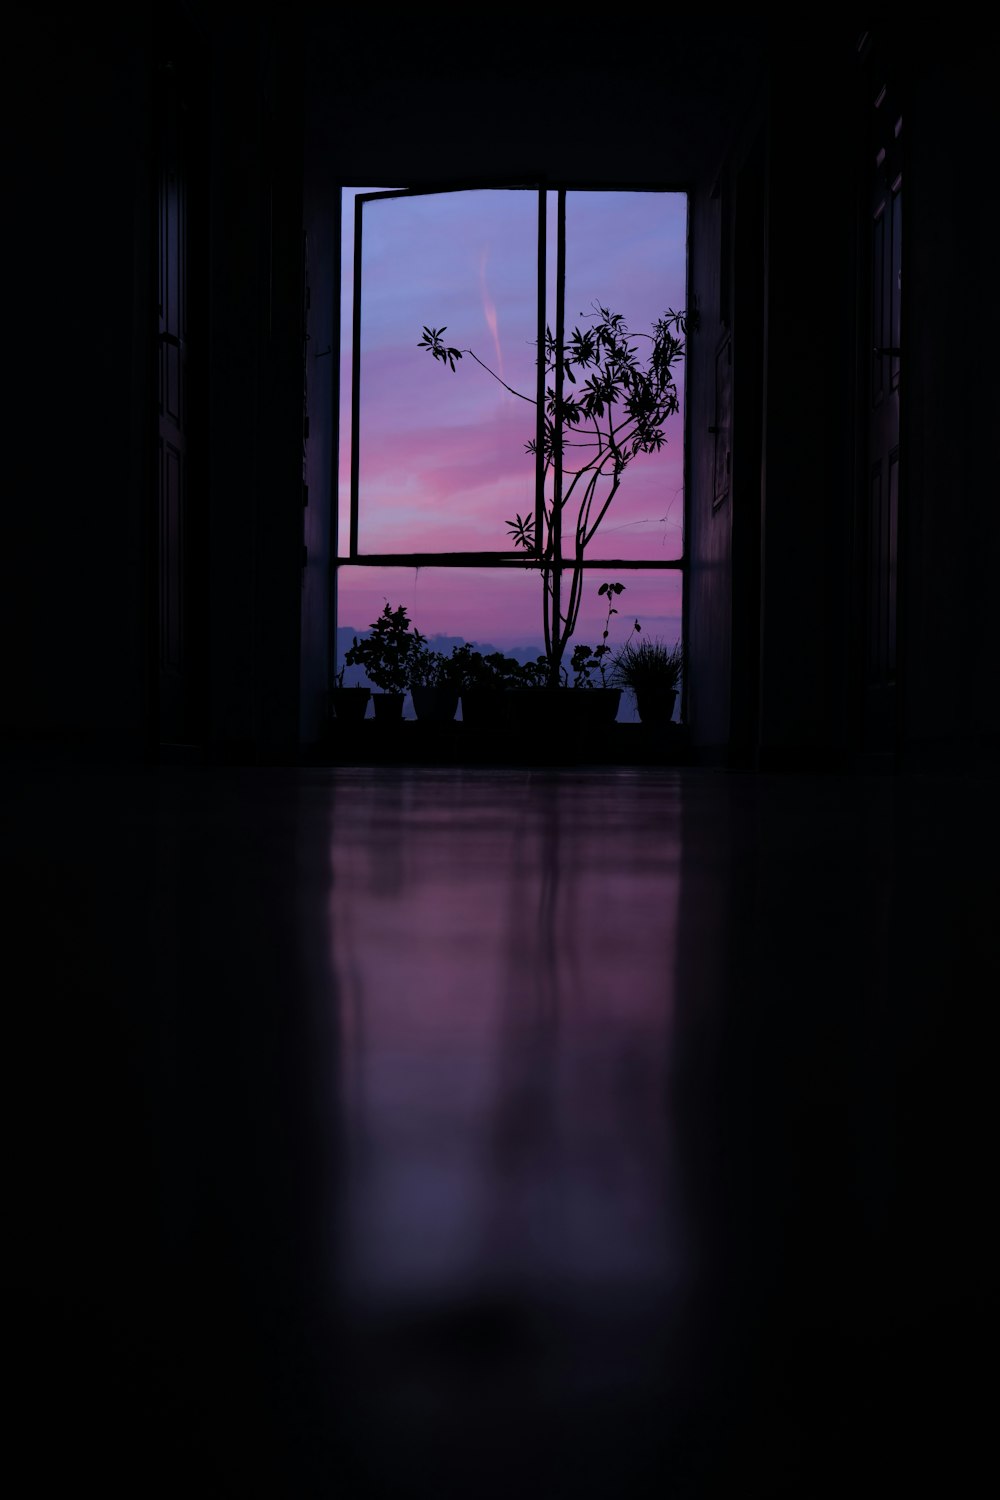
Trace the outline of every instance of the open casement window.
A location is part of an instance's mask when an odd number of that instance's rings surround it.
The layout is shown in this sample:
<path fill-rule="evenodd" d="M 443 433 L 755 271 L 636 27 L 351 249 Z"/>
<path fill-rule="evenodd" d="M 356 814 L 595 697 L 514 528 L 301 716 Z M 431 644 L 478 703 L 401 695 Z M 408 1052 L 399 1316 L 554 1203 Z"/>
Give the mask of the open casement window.
<path fill-rule="evenodd" d="M 545 468 L 545 414 L 557 376 L 536 358 L 538 347 L 568 351 L 574 330 L 594 327 L 602 306 L 622 315 L 639 344 L 667 310 L 686 306 L 687 195 L 677 191 L 473 185 L 448 189 L 345 190 L 338 523 L 338 623 L 362 630 L 375 615 L 357 619 L 363 597 L 398 599 L 400 581 L 421 569 L 428 604 L 432 581 L 438 609 L 408 605 L 417 629 L 508 646 L 517 636 L 540 646 L 543 509 L 567 489 L 584 454 L 568 430 L 562 454 Z M 678 636 L 683 544 L 684 428 L 682 408 L 664 424 L 665 447 L 634 458 L 585 554 L 595 608 L 582 610 L 576 636 L 593 638 L 598 584 L 627 570 L 637 575 L 621 606 L 654 634 Z M 510 577 L 510 614 L 518 619 L 501 641 L 495 606 L 476 618 L 477 576 L 482 604 L 503 592 L 502 577 Z M 572 510 L 568 505 L 561 518 L 571 534 L 566 549 L 557 527 L 552 542 L 557 583 L 572 563 Z M 436 360 L 420 344 L 425 328 L 440 332 L 442 346 L 462 352 L 461 360 Z M 533 522 L 533 547 L 516 546 L 508 523 L 519 517 Z M 562 400 L 576 394 L 590 371 L 576 370 L 576 385 L 563 378 Z M 656 578 L 676 574 L 656 608 Z M 682 397 L 683 362 L 673 372 Z M 525 584 L 525 570 L 534 570 L 534 590 Z"/>

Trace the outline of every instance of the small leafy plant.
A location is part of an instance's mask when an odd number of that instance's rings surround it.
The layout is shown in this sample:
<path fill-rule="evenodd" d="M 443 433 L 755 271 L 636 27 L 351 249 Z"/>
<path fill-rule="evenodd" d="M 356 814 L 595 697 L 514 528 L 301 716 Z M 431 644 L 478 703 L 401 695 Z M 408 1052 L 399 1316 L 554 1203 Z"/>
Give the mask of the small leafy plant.
<path fill-rule="evenodd" d="M 531 661 L 520 664 L 519 680 L 517 685 L 525 687 L 543 687 L 552 685 L 552 668 L 549 658 L 544 654 Z M 561 669 L 562 685 L 566 685 L 567 676 L 565 669 Z"/>
<path fill-rule="evenodd" d="M 599 588 L 598 597 L 607 596 L 608 607 L 601 644 L 594 648 L 582 643 L 576 645 L 571 656 L 571 669 L 574 673 L 574 687 L 585 688 L 596 686 L 595 674 L 599 675 L 602 688 L 615 685 L 607 680 L 611 663 L 607 660 L 612 654 L 612 649 L 608 644 L 612 617 L 618 613 L 613 601 L 624 592 L 626 586 L 618 582 L 605 582 Z M 642 628 L 636 620 L 633 628 L 637 633 Z"/>
<path fill-rule="evenodd" d="M 354 636 L 352 646 L 345 654 L 344 665 L 359 666 L 374 685 L 385 693 L 404 693 L 409 685 L 411 665 L 414 657 L 425 645 L 425 637 L 411 627 L 407 610 L 401 605 L 394 610 L 387 601 L 377 621 L 372 622 L 370 635 L 360 641 Z"/>
<path fill-rule="evenodd" d="M 496 651 L 484 656 L 472 643 L 466 642 L 461 646 L 453 648 L 451 662 L 460 684 L 460 690 L 499 690 L 524 684 L 522 664 Z"/>
<path fill-rule="evenodd" d="M 415 687 L 439 688 L 460 692 L 463 680 L 463 647 L 454 647 L 450 656 L 422 644 L 411 653 L 408 663 L 408 685 L 411 690 Z"/>

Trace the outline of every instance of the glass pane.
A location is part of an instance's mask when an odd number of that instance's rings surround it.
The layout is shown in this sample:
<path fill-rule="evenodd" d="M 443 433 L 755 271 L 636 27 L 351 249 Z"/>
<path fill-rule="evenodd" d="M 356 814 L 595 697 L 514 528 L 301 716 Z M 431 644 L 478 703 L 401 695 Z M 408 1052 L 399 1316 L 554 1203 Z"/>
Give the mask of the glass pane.
<path fill-rule="evenodd" d="M 366 633 L 388 601 L 393 607 L 405 605 L 413 627 L 426 637 L 430 646 L 447 654 L 456 645 L 469 641 L 485 654 L 494 649 L 522 661 L 532 660 L 543 652 L 540 578 L 536 571 L 519 568 L 418 568 L 344 566 L 338 569 L 338 593 L 336 654 L 338 672 L 355 635 Z M 344 685 L 364 685 L 366 681 L 358 668 L 346 668 Z M 403 715 L 413 718 L 412 707 L 407 696 Z"/>
<path fill-rule="evenodd" d="M 534 435 L 537 233 L 537 194 L 529 190 L 481 190 L 372 200 L 363 207 L 359 472 L 359 547 L 362 553 L 425 551 L 506 551 L 512 547 L 505 520 L 534 507 L 534 463 L 524 446 Z M 418 346 L 424 326 L 442 329 L 444 342 L 465 352 L 454 370 Z M 343 376 L 350 391 L 350 358 Z"/>
<path fill-rule="evenodd" d="M 687 198 L 684 193 L 595 192 L 573 191 L 566 195 L 566 339 L 577 326 L 584 332 L 596 322 L 598 305 L 623 316 L 643 364 L 654 323 L 669 309 L 679 311 L 686 305 Z M 663 426 L 666 441 L 659 453 L 639 454 L 627 464 L 612 504 L 586 551 L 589 559 L 622 557 L 663 561 L 678 559 L 682 555 L 683 487 L 684 483 L 683 360 L 674 367 L 680 408 Z M 600 483 L 591 512 L 594 516 L 610 490 L 610 479 Z M 571 504 L 567 512 L 563 536 L 572 538 L 576 507 Z M 568 450 L 567 467 L 576 459 L 590 460 L 591 451 Z M 576 374 L 578 387 L 589 377 L 584 372 Z M 627 416 L 620 410 L 615 413 L 616 425 Z"/>
<path fill-rule="evenodd" d="M 542 654 L 541 579 L 537 570 L 517 568 L 385 568 L 344 565 L 338 571 L 337 670 L 355 635 L 364 635 L 387 603 L 406 606 L 412 625 L 437 649 L 449 654 L 453 646 L 468 640 L 485 652 L 493 648 L 524 662 Z M 600 644 L 607 615 L 607 599 L 597 592 L 604 581 L 621 581 L 626 587 L 614 602 L 619 613 L 611 619 L 608 643 L 616 652 L 628 639 L 660 639 L 670 647 L 681 638 L 682 580 L 679 570 L 622 571 L 619 577 L 606 579 L 599 569 L 587 571 L 574 643 Z M 618 719 L 631 722 L 636 716 L 632 696 L 624 694 Z M 359 668 L 346 669 L 345 685 L 364 684 Z M 638 638 L 633 631 L 636 618 L 643 628 Z M 408 703 L 403 712 L 413 717 Z"/>
<path fill-rule="evenodd" d="M 608 600 L 597 592 L 604 582 L 622 582 L 625 591 L 614 599 L 614 606 L 618 612 L 610 621 L 608 644 L 616 654 L 628 641 L 657 640 L 672 648 L 681 639 L 683 586 L 681 570 L 622 570 L 617 575 L 612 571 L 608 577 L 598 569 L 587 569 L 577 627 L 567 654 L 567 661 L 574 644 L 585 643 L 593 646 L 600 645 L 607 618 Z M 633 722 L 638 718 L 632 693 L 624 692 L 618 714 L 618 722 Z M 680 698 L 673 717 L 680 718 Z M 636 634 L 634 627 L 637 619 L 642 630 Z"/>

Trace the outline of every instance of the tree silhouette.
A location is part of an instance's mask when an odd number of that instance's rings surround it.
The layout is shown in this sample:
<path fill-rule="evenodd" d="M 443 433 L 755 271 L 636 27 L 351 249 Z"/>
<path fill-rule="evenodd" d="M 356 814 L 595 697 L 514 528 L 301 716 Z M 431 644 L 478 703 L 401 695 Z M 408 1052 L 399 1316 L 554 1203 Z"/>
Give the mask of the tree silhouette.
<path fill-rule="evenodd" d="M 639 454 L 659 451 L 666 442 L 662 424 L 680 408 L 674 369 L 683 356 L 691 319 L 686 312 L 669 310 L 653 323 L 652 332 L 631 333 L 622 315 L 596 302 L 593 327 L 575 328 L 560 350 L 550 327 L 546 327 L 544 349 L 546 383 L 541 457 L 545 482 L 541 538 L 536 538 L 536 516 L 517 514 L 505 524 L 516 546 L 530 554 L 542 577 L 544 641 L 551 685 L 559 683 L 562 657 L 575 629 L 581 603 L 585 555 L 620 487 L 625 470 Z M 466 354 L 509 392 L 537 408 L 537 400 L 511 387 L 472 350 L 449 346 L 442 340 L 447 327 L 424 327 L 418 346 L 454 373 Z M 525 443 L 525 452 L 538 460 L 536 437 Z M 563 599 L 562 573 L 569 575 L 569 591 Z"/>

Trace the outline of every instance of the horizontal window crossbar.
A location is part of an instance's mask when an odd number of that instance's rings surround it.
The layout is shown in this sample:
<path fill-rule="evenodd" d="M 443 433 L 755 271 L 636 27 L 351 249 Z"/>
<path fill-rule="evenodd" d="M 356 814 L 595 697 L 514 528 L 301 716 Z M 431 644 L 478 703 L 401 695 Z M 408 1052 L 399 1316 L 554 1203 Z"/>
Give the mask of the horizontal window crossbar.
<path fill-rule="evenodd" d="M 620 178 L 610 181 L 586 176 L 578 179 L 548 178 L 543 174 L 532 173 L 520 178 L 480 176 L 415 184 L 402 188 L 374 189 L 356 196 L 367 202 L 386 199 L 472 191 L 516 191 L 619 192 L 623 194 L 646 193 L 664 195 L 693 192 L 693 187 L 689 178 L 670 183 L 645 181 L 623 182 Z"/>
<path fill-rule="evenodd" d="M 364 554 L 336 557 L 336 567 L 370 566 L 387 567 L 483 567 L 540 568 L 545 566 L 541 560 L 524 553 L 506 554 L 471 552 L 451 553 L 412 553 Z M 586 570 L 609 569 L 638 570 L 683 570 L 684 558 L 668 560 L 632 559 L 586 559 L 578 564 L 570 557 L 564 559 L 559 566 L 566 573 L 579 566 Z"/>

